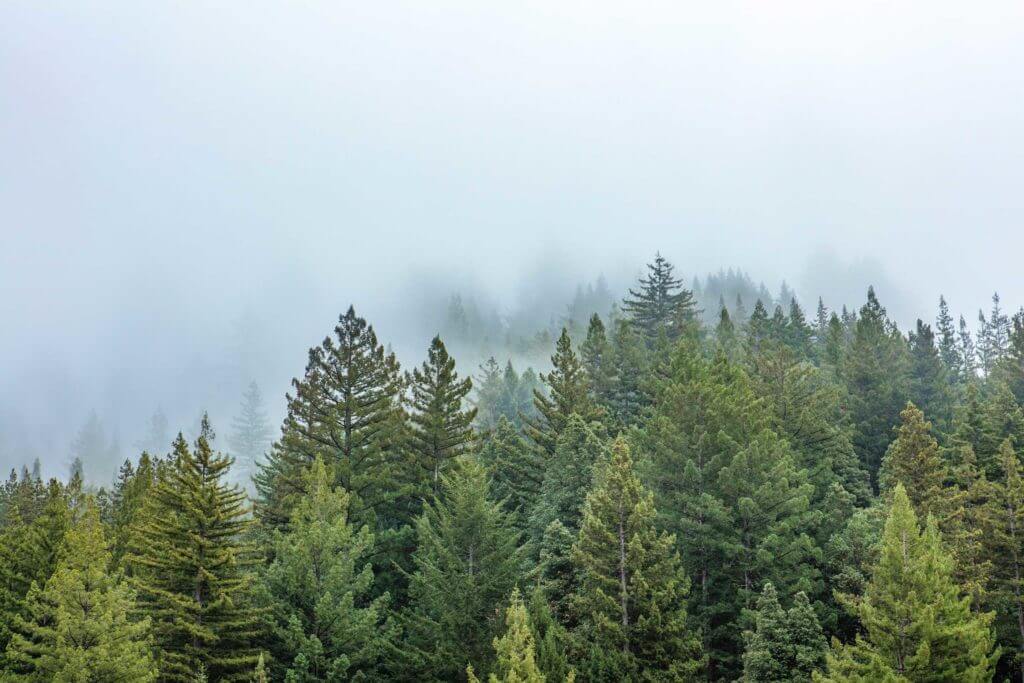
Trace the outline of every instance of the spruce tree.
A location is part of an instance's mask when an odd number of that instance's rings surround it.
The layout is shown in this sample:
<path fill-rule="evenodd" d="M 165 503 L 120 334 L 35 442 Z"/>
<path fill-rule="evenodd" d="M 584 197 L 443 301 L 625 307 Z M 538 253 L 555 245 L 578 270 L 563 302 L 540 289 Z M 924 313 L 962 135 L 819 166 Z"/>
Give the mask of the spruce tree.
<path fill-rule="evenodd" d="M 486 438 L 480 451 L 480 460 L 485 465 L 492 480 L 494 498 L 502 501 L 506 510 L 517 513 L 517 520 L 524 529 L 538 497 L 544 475 L 544 463 L 535 449 L 530 448 L 508 419 L 502 416 L 491 434 Z"/>
<path fill-rule="evenodd" d="M 562 681 L 573 675 L 568 658 L 569 634 L 555 618 L 543 589 L 538 586 L 533 589 L 527 606 L 530 626 L 535 645 L 537 665 L 547 681 Z"/>
<path fill-rule="evenodd" d="M 855 448 L 877 491 L 878 473 L 882 458 L 889 443 L 892 429 L 906 400 L 906 378 L 905 347 L 902 338 L 891 327 L 873 289 L 869 287 L 867 303 L 861 308 L 843 375 L 850 393 L 850 412 L 854 429 L 853 438 Z"/>
<path fill-rule="evenodd" d="M 958 333 L 960 356 L 959 364 L 961 369 L 961 377 L 964 382 L 973 382 L 977 380 L 978 366 L 978 357 L 977 348 L 975 344 L 971 333 L 962 314 L 959 318 Z"/>
<path fill-rule="evenodd" d="M 236 460 L 246 478 L 256 472 L 256 467 L 259 461 L 266 453 L 272 439 L 272 430 L 269 423 L 262 396 L 258 385 L 252 381 L 243 396 L 239 414 L 234 418 L 228 442 Z"/>
<path fill-rule="evenodd" d="M 503 635 L 494 639 L 493 644 L 496 656 L 495 670 L 488 678 L 488 683 L 545 683 L 546 679 L 536 661 L 535 644 L 527 610 L 517 587 L 512 593 L 509 605 L 505 613 L 505 623 L 506 629 Z M 470 665 L 467 676 L 470 683 L 479 683 Z"/>
<path fill-rule="evenodd" d="M 953 416 L 954 396 L 945 365 L 935 344 L 934 337 L 930 326 L 918 319 L 915 330 L 908 334 L 910 358 L 909 398 L 924 411 L 941 431 L 945 431 L 949 426 Z"/>
<path fill-rule="evenodd" d="M 940 357 L 946 367 L 947 377 L 954 385 L 962 380 L 962 364 L 953 319 L 949 312 L 949 307 L 944 297 L 940 295 L 939 306 L 939 313 L 936 319 L 937 344 Z"/>
<path fill-rule="evenodd" d="M 527 435 L 542 453 L 547 457 L 553 454 L 558 439 L 571 415 L 575 413 L 587 422 L 599 420 L 603 414 L 592 398 L 588 379 L 584 367 L 572 347 L 572 343 L 567 331 L 563 328 L 556 345 L 556 353 L 551 357 L 553 368 L 551 372 L 541 376 L 548 388 L 548 393 L 534 390 L 534 401 L 538 416 L 526 421 L 525 431 Z"/>
<path fill-rule="evenodd" d="M 413 558 L 415 569 L 409 581 L 409 608 L 403 613 L 406 635 L 403 645 L 403 669 L 410 678 L 421 681 L 449 681 L 459 679 L 468 663 L 481 673 L 488 672 L 491 659 L 490 642 L 500 630 L 499 610 L 518 579 L 524 556 L 519 544 L 519 534 L 500 504 L 489 499 L 489 485 L 484 467 L 471 460 L 465 460 L 442 478 L 442 493 L 426 507 L 417 522 L 417 547 Z"/>
<path fill-rule="evenodd" d="M 232 458 L 213 451 L 209 443 L 210 425 L 204 416 L 202 432 L 191 450 L 180 433 L 173 446 L 173 461 L 152 489 L 146 508 L 134 530 L 127 559 L 138 594 L 140 610 L 152 620 L 162 680 L 191 682 L 193 673 L 202 667 L 213 680 L 244 680 L 256 663 L 258 653 L 253 646 L 253 639 L 259 631 L 260 613 L 248 604 L 254 559 L 252 549 L 243 538 L 250 525 L 243 491 L 226 483 Z"/>
<path fill-rule="evenodd" d="M 827 645 L 816 615 L 805 593 L 798 593 L 794 599 L 794 605 L 788 612 L 780 605 L 777 592 L 771 583 L 767 583 L 758 599 L 753 630 L 746 633 L 746 648 L 743 655 L 744 673 L 743 680 L 747 683 L 761 683 L 789 681 L 797 683 L 810 681 L 812 673 L 824 664 Z"/>
<path fill-rule="evenodd" d="M 273 525 L 288 523 L 292 504 L 304 493 L 305 478 L 302 472 L 320 456 L 329 464 L 336 477 L 336 483 L 351 494 L 350 513 L 353 521 L 370 524 L 377 530 L 400 526 L 407 521 L 401 502 L 410 492 L 407 487 L 396 486 L 396 481 L 408 478 L 403 453 L 404 414 L 401 403 L 403 384 L 397 359 L 379 343 L 372 327 L 350 307 L 339 319 L 332 338 L 325 338 L 321 345 L 310 350 L 304 378 L 293 380 L 294 395 L 287 395 L 288 408 L 281 435 L 255 479 L 260 498 L 257 510 L 264 521 Z"/>
<path fill-rule="evenodd" d="M 355 530 L 348 517 L 349 494 L 332 486 L 333 476 L 319 459 L 307 473 L 307 494 L 296 505 L 287 532 L 273 531 L 270 541 L 274 560 L 263 573 L 260 591 L 266 604 L 275 646 L 273 654 L 280 667 L 274 674 L 285 680 L 299 682 L 376 679 L 381 675 L 378 667 L 384 650 L 393 636 L 390 624 L 384 622 L 388 597 L 371 598 L 373 571 L 366 558 L 373 548 L 372 533 L 367 526 Z"/>
<path fill-rule="evenodd" d="M 623 302 L 622 310 L 650 346 L 663 333 L 672 341 L 696 325 L 698 313 L 692 291 L 682 288 L 682 282 L 673 276 L 674 266 L 658 253 L 653 263 L 647 265 L 648 273 L 639 279 L 639 289 L 629 289 L 629 296 Z"/>
<path fill-rule="evenodd" d="M 649 395 L 645 384 L 649 376 L 649 361 L 643 341 L 626 321 L 616 321 L 611 340 L 611 352 L 609 390 L 603 406 L 606 411 L 605 421 L 608 425 L 611 432 L 624 430 L 637 425 L 649 403 Z"/>
<path fill-rule="evenodd" d="M 845 598 L 847 605 L 860 619 L 864 633 L 845 646 L 835 639 L 827 659 L 827 673 L 813 676 L 816 681 L 908 680 L 913 681 L 991 681 L 999 654 L 991 627 L 993 614 L 972 612 L 969 600 L 953 580 L 953 563 L 943 547 L 934 519 L 930 519 L 922 532 L 904 487 L 898 483 L 893 493 L 893 500 L 882 538 L 881 553 L 863 598 Z"/>
<path fill-rule="evenodd" d="M 442 475 L 453 460 L 473 449 L 475 441 L 472 425 L 477 412 L 475 408 L 464 408 L 466 397 L 472 389 L 471 378 L 460 379 L 455 369 L 455 360 L 449 356 L 440 337 L 434 337 L 428 352 L 428 360 L 419 368 L 413 370 L 411 385 L 412 392 L 409 445 L 415 470 L 416 485 L 425 496 L 439 492 Z"/>
<path fill-rule="evenodd" d="M 687 619 L 686 600 L 690 584 L 680 564 L 673 537 L 656 529 L 653 497 L 642 486 L 635 472 L 626 442 L 620 438 L 613 444 L 611 461 L 603 467 L 593 490 L 587 497 L 580 534 L 572 552 L 573 563 L 580 569 L 581 583 L 572 603 L 579 620 L 576 633 L 581 648 L 588 657 L 587 681 L 675 681 L 695 678 L 704 666 L 697 635 Z"/>
<path fill-rule="evenodd" d="M 592 395 L 597 402 L 606 402 L 611 388 L 611 347 L 606 333 L 605 326 L 600 316 L 596 313 L 591 316 L 585 339 L 580 348 L 580 359 L 588 378 Z"/>
<path fill-rule="evenodd" d="M 87 500 L 78 520 L 69 530 L 60 553 L 61 558 L 53 574 L 43 584 L 33 583 L 27 597 L 26 617 L 16 617 L 16 630 L 8 647 L 8 658 L 15 673 L 11 680 L 41 681 L 156 681 L 158 669 L 152 656 L 148 620 L 131 619 L 135 604 L 134 594 L 117 573 L 110 573 L 111 559 L 95 503 Z"/>
<path fill-rule="evenodd" d="M 946 465 L 940 454 L 937 441 L 931 434 L 931 423 L 925 420 L 924 413 L 909 402 L 900 415 L 901 422 L 896 438 L 886 451 L 881 470 L 882 490 L 893 491 L 898 484 L 902 484 L 917 515 L 923 518 L 934 516 L 938 520 L 944 516 L 946 497 L 944 485 L 948 476 Z"/>

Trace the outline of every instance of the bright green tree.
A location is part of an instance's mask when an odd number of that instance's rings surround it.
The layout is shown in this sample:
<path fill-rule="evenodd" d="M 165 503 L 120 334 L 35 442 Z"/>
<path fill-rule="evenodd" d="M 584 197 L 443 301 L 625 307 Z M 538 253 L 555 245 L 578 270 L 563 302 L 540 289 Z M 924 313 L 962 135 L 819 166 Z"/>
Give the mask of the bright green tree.
<path fill-rule="evenodd" d="M 686 603 L 690 582 L 683 572 L 673 537 L 656 529 L 653 496 L 643 488 L 635 472 L 626 441 L 620 438 L 613 444 L 611 461 L 601 468 L 595 487 L 587 497 L 581 529 L 572 553 L 572 562 L 580 569 L 581 583 L 572 603 L 578 619 L 576 634 L 580 648 L 589 661 L 585 666 L 587 681 L 676 681 L 696 678 L 704 665 L 698 637 L 687 619 Z"/>
<path fill-rule="evenodd" d="M 827 662 L 827 673 L 814 675 L 815 681 L 991 681 L 999 655 L 991 627 L 994 614 L 973 612 L 969 600 L 953 579 L 953 562 L 943 547 L 936 523 L 931 517 L 922 532 L 903 484 L 898 484 L 893 493 L 893 500 L 882 538 L 881 553 L 864 595 L 860 598 L 846 597 L 846 604 L 859 617 L 864 633 L 846 645 L 834 640 Z"/>
<path fill-rule="evenodd" d="M 940 454 L 938 443 L 931 433 L 931 423 L 925 420 L 924 413 L 912 403 L 908 403 L 900 415 L 901 422 L 895 439 L 890 445 L 883 460 L 880 477 L 882 490 L 893 491 L 897 484 L 902 484 L 917 515 L 924 519 L 930 515 L 939 520 L 945 518 L 947 497 L 944 485 L 949 474 L 945 463 Z"/>
<path fill-rule="evenodd" d="M 135 595 L 116 572 L 110 572 L 111 559 L 95 503 L 87 500 L 78 521 L 68 530 L 56 569 L 43 585 L 34 583 L 27 596 L 27 616 L 17 618 L 16 630 L 8 647 L 8 657 L 17 673 L 9 679 L 20 681 L 52 681 L 74 683 L 89 681 L 156 681 L 157 667 L 152 655 L 148 620 L 134 620 Z"/>
<path fill-rule="evenodd" d="M 191 450 L 180 433 L 174 444 L 172 462 L 151 491 L 147 506 L 133 532 L 127 558 L 142 613 L 151 618 L 163 681 L 191 681 L 194 672 L 202 666 L 213 680 L 245 680 L 254 667 L 259 652 L 252 646 L 260 628 L 260 612 L 248 604 L 254 560 L 252 548 L 243 538 L 250 526 L 244 492 L 226 483 L 232 458 L 213 451 L 209 442 L 210 424 L 204 415 L 202 432 Z"/>
<path fill-rule="evenodd" d="M 496 656 L 495 670 L 488 678 L 488 683 L 545 683 L 546 679 L 537 665 L 533 633 L 529 623 L 528 613 L 518 589 L 514 589 L 505 616 L 505 633 L 492 641 Z M 470 683 L 479 683 L 470 665 L 467 674 Z"/>
<path fill-rule="evenodd" d="M 403 645 L 404 671 L 415 672 L 415 681 L 450 681 L 460 679 L 468 662 L 477 671 L 487 672 L 491 659 L 490 642 L 500 629 L 499 611 L 519 577 L 525 554 L 519 545 L 519 534 L 500 504 L 489 499 L 488 479 L 483 466 L 471 460 L 465 460 L 443 477 L 441 494 L 427 505 L 417 523 L 417 547 L 413 558 L 415 569 L 409 581 L 409 607 L 403 614 L 407 634 Z"/>
<path fill-rule="evenodd" d="M 274 659 L 281 664 L 275 674 L 292 683 L 311 683 L 315 681 L 362 680 L 378 678 L 380 659 L 392 636 L 391 623 L 384 623 L 388 597 L 369 597 L 374 575 L 366 556 L 373 548 L 373 537 L 368 527 L 354 528 L 348 517 L 349 495 L 344 490 L 332 487 L 333 476 L 321 460 L 317 460 L 307 474 L 306 494 L 295 507 L 287 532 L 273 531 L 270 542 L 274 560 L 263 573 L 261 589 L 275 642 Z"/>

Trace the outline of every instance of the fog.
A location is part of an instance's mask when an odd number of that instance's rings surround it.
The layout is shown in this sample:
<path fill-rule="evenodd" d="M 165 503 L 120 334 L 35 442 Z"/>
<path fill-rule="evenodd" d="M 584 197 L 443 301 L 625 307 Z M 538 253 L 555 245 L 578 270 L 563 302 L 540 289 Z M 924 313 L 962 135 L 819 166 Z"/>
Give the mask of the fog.
<path fill-rule="evenodd" d="M 1024 6 L 1020 3 L 705 3 L 111 2 L 0 3 L 0 469 L 42 458 L 45 474 L 64 474 L 74 435 L 94 410 L 126 457 L 158 408 L 174 430 L 189 430 L 205 408 L 222 434 L 248 381 L 257 380 L 277 421 L 290 378 L 302 373 L 308 347 L 322 339 L 351 302 L 408 365 L 420 361 L 451 293 L 460 292 L 502 312 L 548 322 L 566 307 L 576 287 L 603 276 L 617 296 L 659 249 L 686 279 L 737 266 L 775 293 L 784 279 L 811 310 L 820 294 L 830 307 L 859 306 L 869 283 L 903 327 L 918 317 L 933 320 L 940 292 L 972 322 L 997 289 L 1007 310 L 1024 304 L 1020 267 L 1024 210 Z M 114 463 L 86 464 L 93 479 L 110 479 Z M 473 373 L 475 357 L 459 367 Z"/>

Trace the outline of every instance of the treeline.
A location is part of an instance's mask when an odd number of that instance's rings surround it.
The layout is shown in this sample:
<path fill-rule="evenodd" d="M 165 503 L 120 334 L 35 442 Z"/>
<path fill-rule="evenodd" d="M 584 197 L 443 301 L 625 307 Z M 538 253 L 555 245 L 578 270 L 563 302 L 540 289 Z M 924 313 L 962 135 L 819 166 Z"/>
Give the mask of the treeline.
<path fill-rule="evenodd" d="M 685 288 L 661 256 L 611 312 L 593 311 L 584 333 L 560 332 L 549 372 L 539 375 L 493 360 L 482 367 L 475 386 L 435 337 L 421 366 L 406 372 L 353 308 L 309 355 L 304 375 L 294 380 L 280 434 L 254 474 L 254 500 L 228 481 L 232 458 L 217 451 L 208 420 L 190 443 L 180 434 L 165 455 L 149 451 L 124 464 L 113 487 L 91 492 L 75 471 L 66 483 L 14 472 L 0 494 L 0 671 L 11 681 L 580 681 L 1020 681 L 1024 665 L 1024 311 L 1010 317 L 995 303 L 975 339 L 962 317 L 956 325 L 943 299 L 934 326 L 920 321 L 904 335 L 871 290 L 859 311 L 803 310 L 795 298 L 772 304 L 727 294 L 716 280 L 717 310 L 706 310 L 707 294 Z"/>

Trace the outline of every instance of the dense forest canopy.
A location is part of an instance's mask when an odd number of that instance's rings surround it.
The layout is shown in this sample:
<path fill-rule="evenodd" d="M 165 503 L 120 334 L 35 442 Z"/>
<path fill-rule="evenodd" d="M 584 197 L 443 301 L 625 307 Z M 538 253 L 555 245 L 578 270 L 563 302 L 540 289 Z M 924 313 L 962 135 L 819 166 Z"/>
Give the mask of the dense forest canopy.
<path fill-rule="evenodd" d="M 285 413 L 277 430 L 260 386 L 250 383 L 221 434 L 197 405 L 197 423 L 174 427 L 157 411 L 136 443 L 120 444 L 94 413 L 78 433 L 66 476 L 47 479 L 31 457 L 13 470 L 0 493 L 0 680 L 309 681 L 956 681 L 1023 680 L 1024 645 L 1024 309 L 1011 313 L 998 298 L 970 324 L 938 295 L 935 309 L 901 330 L 871 286 L 857 309 L 800 300 L 786 284 L 773 292 L 735 269 L 688 281 L 659 253 L 625 291 L 614 291 L 603 278 L 579 287 L 559 317 L 506 317 L 463 291 L 436 308 L 438 335 L 424 341 L 420 363 L 405 365 L 355 306 L 342 310 L 284 396 Z M 124 456 L 113 482 L 90 475 L 90 464 Z"/>

